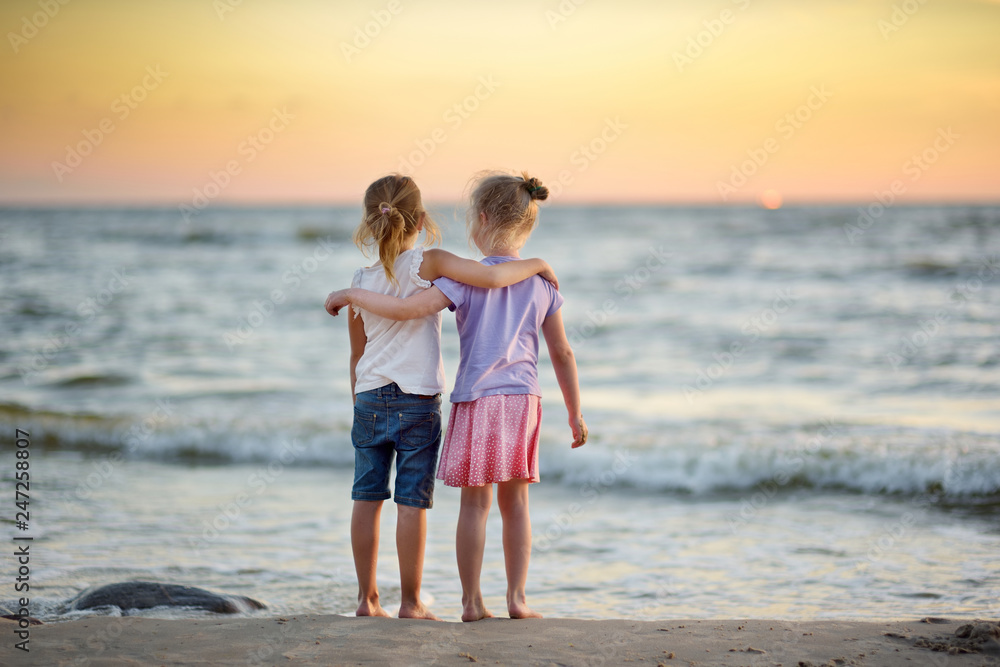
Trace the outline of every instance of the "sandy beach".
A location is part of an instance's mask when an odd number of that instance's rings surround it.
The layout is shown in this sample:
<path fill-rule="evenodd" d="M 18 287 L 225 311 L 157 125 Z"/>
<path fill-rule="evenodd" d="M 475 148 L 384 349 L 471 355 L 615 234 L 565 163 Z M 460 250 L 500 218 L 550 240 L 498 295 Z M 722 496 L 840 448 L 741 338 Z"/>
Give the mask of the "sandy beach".
<path fill-rule="evenodd" d="M 655 665 L 885 665 L 925 665 L 974 666 L 1000 664 L 1000 623 L 930 619 L 874 623 L 843 621 L 792 622 L 761 620 L 680 620 L 656 621 L 543 619 L 539 621 L 488 620 L 472 624 L 306 615 L 282 617 L 207 618 L 172 620 L 135 617 L 103 617 L 30 627 L 30 653 L 14 649 L 10 631 L 0 653 L 4 665 L 159 665 L 182 664 L 246 665 L 314 664 L 333 665 L 460 665 L 470 663 L 513 665 L 616 665 L 628 663 Z"/>

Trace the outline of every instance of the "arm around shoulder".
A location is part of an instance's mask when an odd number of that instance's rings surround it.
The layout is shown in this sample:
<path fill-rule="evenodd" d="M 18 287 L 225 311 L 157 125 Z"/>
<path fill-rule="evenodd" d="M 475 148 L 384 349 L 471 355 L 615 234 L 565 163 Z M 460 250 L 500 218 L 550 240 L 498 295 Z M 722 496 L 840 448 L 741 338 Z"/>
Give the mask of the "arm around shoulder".
<path fill-rule="evenodd" d="M 555 283 L 555 275 L 548 263 L 538 258 L 511 261 L 493 265 L 486 265 L 476 261 L 460 257 L 441 249 L 424 250 L 424 260 L 419 272 L 421 278 L 432 281 L 443 276 L 472 286 L 491 289 L 509 286 L 538 274 Z"/>
<path fill-rule="evenodd" d="M 362 309 L 388 319 L 400 321 L 415 319 L 431 315 L 443 309 L 451 303 L 441 290 L 434 286 L 405 298 L 401 298 L 370 291 L 359 288 L 351 288 L 341 291 L 343 299 L 353 307 Z"/>

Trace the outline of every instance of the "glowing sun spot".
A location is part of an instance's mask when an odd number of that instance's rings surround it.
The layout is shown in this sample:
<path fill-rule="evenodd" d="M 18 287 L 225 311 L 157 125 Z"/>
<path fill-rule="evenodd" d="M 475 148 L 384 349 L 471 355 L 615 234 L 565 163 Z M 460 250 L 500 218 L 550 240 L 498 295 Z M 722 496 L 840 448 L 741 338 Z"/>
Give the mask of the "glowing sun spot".
<path fill-rule="evenodd" d="M 760 203 L 764 208 L 772 210 L 779 209 L 782 205 L 783 199 L 780 193 L 772 189 L 764 190 L 760 195 Z"/>

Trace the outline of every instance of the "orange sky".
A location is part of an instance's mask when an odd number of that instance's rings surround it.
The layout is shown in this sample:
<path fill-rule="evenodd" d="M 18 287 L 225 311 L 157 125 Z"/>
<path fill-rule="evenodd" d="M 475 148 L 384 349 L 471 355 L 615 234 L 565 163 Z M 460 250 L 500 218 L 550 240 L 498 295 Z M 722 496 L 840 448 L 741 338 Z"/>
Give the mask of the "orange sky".
<path fill-rule="evenodd" d="M 5 43 L 0 49 L 0 202 L 215 204 L 257 202 L 357 203 L 370 180 L 393 170 L 413 175 L 429 201 L 457 201 L 472 173 L 483 168 L 526 169 L 548 182 L 558 202 L 746 202 L 773 190 L 786 201 L 866 201 L 897 183 L 905 200 L 998 201 L 1000 192 L 1000 2 L 981 0 L 720 0 L 711 2 L 563 0 L 506 3 L 288 0 L 63 0 L 5 1 L 0 7 Z"/>

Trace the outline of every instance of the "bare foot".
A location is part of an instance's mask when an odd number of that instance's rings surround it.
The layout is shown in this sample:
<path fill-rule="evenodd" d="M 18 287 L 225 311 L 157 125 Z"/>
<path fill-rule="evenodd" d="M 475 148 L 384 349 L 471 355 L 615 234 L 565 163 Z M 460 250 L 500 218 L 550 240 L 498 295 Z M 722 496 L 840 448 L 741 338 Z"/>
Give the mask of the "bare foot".
<path fill-rule="evenodd" d="M 524 602 L 520 603 L 508 603 L 508 611 L 511 619 L 543 618 L 542 614 L 536 612 L 529 608 Z"/>
<path fill-rule="evenodd" d="M 398 614 L 398 618 L 405 618 L 437 621 L 441 620 L 421 603 L 417 604 L 401 604 Z"/>
<path fill-rule="evenodd" d="M 487 618 L 492 618 L 495 616 L 486 608 L 481 598 L 477 600 L 471 600 L 465 603 L 463 607 L 462 622 L 472 622 L 481 620 Z"/>
<path fill-rule="evenodd" d="M 378 601 L 372 602 L 366 601 L 362 601 L 359 605 L 356 611 L 356 617 L 391 617 L 390 614 L 383 609 Z"/>
<path fill-rule="evenodd" d="M 508 612 L 511 619 L 543 618 L 541 614 L 532 610 L 527 604 L 526 597 L 523 591 L 508 591 L 507 600 Z"/>

